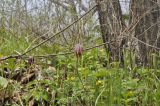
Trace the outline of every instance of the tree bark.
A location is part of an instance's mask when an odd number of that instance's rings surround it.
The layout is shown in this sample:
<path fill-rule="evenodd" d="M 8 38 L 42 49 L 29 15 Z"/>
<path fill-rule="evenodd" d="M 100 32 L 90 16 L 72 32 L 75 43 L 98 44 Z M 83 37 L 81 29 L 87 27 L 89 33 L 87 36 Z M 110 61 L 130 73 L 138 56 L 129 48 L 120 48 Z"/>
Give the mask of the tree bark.
<path fill-rule="evenodd" d="M 148 62 L 151 62 L 151 54 L 154 53 L 155 53 L 156 49 L 152 47 L 150 47 L 146 45 L 147 44 L 154 46 L 158 47 L 159 46 L 158 29 L 159 29 L 158 26 L 159 13 L 159 9 L 158 5 L 157 0 L 131 0 L 131 5 L 130 9 L 131 13 L 130 24 L 133 23 L 137 23 L 135 28 L 134 31 L 134 36 L 145 43 L 147 43 L 146 44 L 144 44 L 140 42 L 138 42 L 138 45 L 139 59 L 142 64 L 146 66 L 146 65 L 151 64 Z"/>
<path fill-rule="evenodd" d="M 158 36 L 157 41 L 157 45 L 160 49 L 160 9 L 159 11 L 160 7 L 160 0 L 157 0 L 158 6 L 158 11 L 159 9 L 158 14 L 159 15 L 158 22 L 158 33 L 157 38 Z"/>
<path fill-rule="evenodd" d="M 109 52 L 110 54 L 110 60 L 113 61 L 123 61 L 122 54 L 122 43 L 123 35 L 122 37 L 121 33 L 124 29 L 126 27 L 125 24 L 124 20 L 122 16 L 122 12 L 119 0 L 97 0 L 96 3 L 98 4 L 97 11 L 98 9 L 99 19 L 100 25 L 102 34 L 103 42 L 110 42 L 110 44 L 106 44 L 105 47 L 108 53 Z"/>

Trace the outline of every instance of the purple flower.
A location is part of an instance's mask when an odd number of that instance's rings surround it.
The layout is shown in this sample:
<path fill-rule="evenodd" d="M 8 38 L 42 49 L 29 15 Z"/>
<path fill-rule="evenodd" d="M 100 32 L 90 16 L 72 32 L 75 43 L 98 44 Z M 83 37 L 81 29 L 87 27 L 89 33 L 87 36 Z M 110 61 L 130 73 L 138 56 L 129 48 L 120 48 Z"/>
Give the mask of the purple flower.
<path fill-rule="evenodd" d="M 28 60 L 28 64 L 30 65 L 34 64 L 34 58 L 32 57 L 31 56 Z"/>
<path fill-rule="evenodd" d="M 75 45 L 74 50 L 75 53 L 77 57 L 80 57 L 82 54 L 83 50 L 83 46 L 82 45 L 78 43 L 78 44 Z"/>

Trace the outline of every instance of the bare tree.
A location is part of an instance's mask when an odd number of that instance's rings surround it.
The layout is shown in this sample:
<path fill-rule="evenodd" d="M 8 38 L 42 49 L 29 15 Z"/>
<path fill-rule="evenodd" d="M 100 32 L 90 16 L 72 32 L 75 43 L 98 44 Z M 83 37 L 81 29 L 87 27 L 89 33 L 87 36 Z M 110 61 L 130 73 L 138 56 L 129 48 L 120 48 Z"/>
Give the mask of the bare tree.
<path fill-rule="evenodd" d="M 131 0 L 131 5 L 130 10 L 131 8 L 130 24 L 135 23 L 137 23 L 135 28 L 134 31 L 134 36 L 140 40 L 143 41 L 144 43 L 139 42 L 138 43 L 139 58 L 141 63 L 144 65 L 150 64 L 148 63 L 151 62 L 151 57 L 150 55 L 156 51 L 155 49 L 150 47 L 146 45 L 147 44 L 151 45 L 155 46 L 159 46 L 158 27 L 158 20 L 160 16 L 159 11 L 160 13 L 159 8 L 157 0 Z"/>
<path fill-rule="evenodd" d="M 105 46 L 106 50 L 109 51 L 109 52 L 111 56 L 111 61 L 123 61 L 122 58 L 122 41 L 123 35 L 122 37 L 121 32 L 126 28 L 124 20 L 122 16 L 122 12 L 119 0 L 97 0 L 98 8 L 99 19 L 100 23 L 101 29 L 103 40 L 103 42 L 110 42 L 110 44 L 106 45 Z"/>

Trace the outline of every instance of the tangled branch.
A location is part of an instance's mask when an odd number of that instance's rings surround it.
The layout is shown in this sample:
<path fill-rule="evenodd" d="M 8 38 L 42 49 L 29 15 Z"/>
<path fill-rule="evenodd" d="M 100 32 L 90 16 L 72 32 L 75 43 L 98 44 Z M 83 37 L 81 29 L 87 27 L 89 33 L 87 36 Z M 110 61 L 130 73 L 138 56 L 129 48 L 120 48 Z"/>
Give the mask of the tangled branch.
<path fill-rule="evenodd" d="M 29 56 L 25 56 L 13 55 L 0 59 L 0 61 L 4 61 L 12 58 L 31 58 L 29 57 L 38 58 L 48 58 L 57 56 L 62 55 L 67 55 L 74 54 L 74 51 L 69 52 L 65 53 L 53 54 L 43 55 Z M 94 46 L 84 49 L 83 52 L 94 49 L 95 48 L 100 47 L 104 45 L 108 44 L 111 42 L 107 42 L 103 43 L 99 45 Z"/>
<path fill-rule="evenodd" d="M 62 33 L 66 30 L 72 26 L 76 23 L 78 22 L 84 17 L 88 14 L 94 9 L 98 6 L 96 5 L 95 5 L 84 14 L 76 20 L 69 25 L 67 26 L 63 29 L 58 32 L 52 36 L 43 41 L 30 49 L 19 55 L 14 55 L 8 56 L 4 58 L 0 59 L 0 61 L 4 61 L 12 58 L 20 58 L 27 54 L 28 53 L 42 45 L 50 40 L 58 35 Z M 51 30 L 49 30 L 49 31 L 42 35 L 43 36 L 47 35 Z"/>

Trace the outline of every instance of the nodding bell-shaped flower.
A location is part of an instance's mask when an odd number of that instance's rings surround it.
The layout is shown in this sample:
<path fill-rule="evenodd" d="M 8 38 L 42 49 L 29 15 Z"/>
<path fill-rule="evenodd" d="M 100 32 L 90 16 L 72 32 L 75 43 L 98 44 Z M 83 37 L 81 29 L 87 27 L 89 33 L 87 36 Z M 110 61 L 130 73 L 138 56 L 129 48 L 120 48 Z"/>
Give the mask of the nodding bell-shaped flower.
<path fill-rule="evenodd" d="M 74 51 L 76 55 L 76 57 L 81 57 L 82 56 L 83 48 L 82 44 L 79 44 L 79 43 L 75 45 L 74 50 Z"/>
<path fill-rule="evenodd" d="M 30 65 L 34 64 L 34 58 L 33 57 L 29 57 L 28 62 L 29 66 Z"/>

